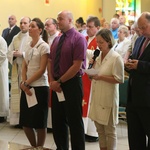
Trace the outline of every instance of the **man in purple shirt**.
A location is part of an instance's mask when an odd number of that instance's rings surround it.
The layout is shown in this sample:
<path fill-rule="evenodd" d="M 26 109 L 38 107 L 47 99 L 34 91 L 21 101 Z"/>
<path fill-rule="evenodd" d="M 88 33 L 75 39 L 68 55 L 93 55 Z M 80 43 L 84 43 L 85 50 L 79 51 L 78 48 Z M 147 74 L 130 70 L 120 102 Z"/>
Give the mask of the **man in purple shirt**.
<path fill-rule="evenodd" d="M 86 61 L 85 63 L 87 44 L 86 40 L 83 35 L 76 31 L 73 26 L 73 17 L 71 12 L 67 11 L 63 11 L 58 14 L 57 20 L 59 28 L 65 36 L 65 38 L 61 49 L 59 61 L 59 70 L 58 74 L 55 73 L 55 69 L 56 65 L 55 57 L 57 57 L 56 51 L 58 50 L 57 46 L 59 45 L 59 41 L 61 36 L 56 37 L 52 44 L 51 49 L 49 60 L 50 68 L 50 87 L 52 90 L 52 122 L 53 134 L 56 145 L 58 150 L 69 150 L 68 126 L 70 130 L 71 140 L 71 144 L 72 150 L 85 150 L 85 146 L 84 127 L 82 119 L 82 101 L 83 95 L 82 86 L 82 82 L 81 75 L 82 77 L 82 72 L 81 68 L 85 68 Z M 60 93 L 64 95 L 64 100 L 60 99 Z"/>

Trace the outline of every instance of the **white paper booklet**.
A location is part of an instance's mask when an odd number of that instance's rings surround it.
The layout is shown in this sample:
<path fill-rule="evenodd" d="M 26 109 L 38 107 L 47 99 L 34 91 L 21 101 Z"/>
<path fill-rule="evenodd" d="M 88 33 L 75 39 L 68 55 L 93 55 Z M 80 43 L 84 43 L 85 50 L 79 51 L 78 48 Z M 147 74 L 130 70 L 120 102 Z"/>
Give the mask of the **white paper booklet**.
<path fill-rule="evenodd" d="M 93 68 L 89 69 L 83 69 L 83 71 L 89 75 L 97 75 L 98 74 L 98 70 L 97 70 Z"/>
<path fill-rule="evenodd" d="M 60 92 L 56 92 L 59 102 L 61 102 L 65 101 L 65 98 L 63 92 L 62 91 L 59 93 Z"/>
<path fill-rule="evenodd" d="M 35 106 L 37 103 L 38 105 L 37 98 L 36 97 L 34 88 L 31 88 L 30 90 L 32 94 L 32 96 L 30 96 L 26 94 L 27 103 L 29 108 Z"/>

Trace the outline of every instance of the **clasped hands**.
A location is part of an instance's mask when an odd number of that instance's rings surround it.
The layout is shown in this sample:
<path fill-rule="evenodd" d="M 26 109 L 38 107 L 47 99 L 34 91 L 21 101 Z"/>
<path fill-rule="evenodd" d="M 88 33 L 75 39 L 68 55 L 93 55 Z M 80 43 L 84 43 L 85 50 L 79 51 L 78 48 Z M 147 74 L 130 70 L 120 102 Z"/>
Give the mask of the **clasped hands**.
<path fill-rule="evenodd" d="M 131 59 L 127 59 L 129 60 L 125 63 L 125 67 L 129 70 L 133 69 L 137 69 L 138 61 L 139 60 Z"/>
<path fill-rule="evenodd" d="M 25 85 L 25 82 L 21 82 L 20 85 L 20 87 L 27 95 L 32 96 L 32 94 L 30 90 L 30 87 Z"/>
<path fill-rule="evenodd" d="M 53 91 L 58 92 L 60 93 L 62 90 L 61 86 L 59 85 L 61 84 L 56 81 L 51 81 L 50 83 L 50 87 Z"/>
<path fill-rule="evenodd" d="M 96 74 L 97 75 L 89 75 L 89 78 L 92 79 L 96 80 L 100 80 L 100 76 Z"/>
<path fill-rule="evenodd" d="M 16 50 L 13 52 L 13 56 L 16 57 L 22 57 L 23 53 L 22 55 L 22 52 L 18 52 L 20 51 Z"/>

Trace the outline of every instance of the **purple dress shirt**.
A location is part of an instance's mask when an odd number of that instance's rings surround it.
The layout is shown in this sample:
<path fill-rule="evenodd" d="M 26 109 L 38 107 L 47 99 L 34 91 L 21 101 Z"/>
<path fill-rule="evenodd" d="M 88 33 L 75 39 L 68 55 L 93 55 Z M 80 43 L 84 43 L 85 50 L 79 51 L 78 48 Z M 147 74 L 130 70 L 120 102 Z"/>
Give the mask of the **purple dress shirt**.
<path fill-rule="evenodd" d="M 76 76 L 79 76 L 83 74 L 82 69 L 85 69 L 86 62 L 86 58 L 87 42 L 85 38 L 82 34 L 78 32 L 73 28 L 71 28 L 71 29 L 66 32 L 65 31 L 66 36 L 62 46 L 61 51 L 59 65 L 59 73 L 60 77 L 73 65 L 73 61 L 76 60 L 83 60 L 82 67 L 78 73 L 77 72 Z M 52 68 L 52 73 L 53 77 L 57 77 L 56 76 L 54 73 L 54 62 L 56 54 L 57 47 L 60 37 L 61 36 L 59 36 L 55 38 L 51 46 L 50 56 L 49 57 L 52 61 L 51 70 Z"/>

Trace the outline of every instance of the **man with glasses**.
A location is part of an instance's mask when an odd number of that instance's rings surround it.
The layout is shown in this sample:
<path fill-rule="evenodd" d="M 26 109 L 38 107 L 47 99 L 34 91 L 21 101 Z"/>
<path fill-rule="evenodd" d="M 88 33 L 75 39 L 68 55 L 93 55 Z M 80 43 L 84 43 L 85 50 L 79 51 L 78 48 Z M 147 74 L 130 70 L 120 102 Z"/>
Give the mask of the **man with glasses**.
<path fill-rule="evenodd" d="M 47 20 L 46 18 L 45 25 L 45 30 L 47 31 L 48 35 L 48 42 L 51 48 L 52 43 L 55 38 L 56 37 L 61 34 L 58 30 L 57 20 L 53 18 L 48 18 Z M 47 128 L 48 126 L 47 132 L 51 132 L 52 131 L 52 127 L 51 112 L 51 98 L 49 102 L 48 117 L 48 121 Z M 47 66 L 48 72 L 49 75 L 49 70 L 50 72 L 49 67 L 49 62 L 48 64 L 48 68 Z M 50 78 L 49 81 L 50 83 Z M 51 89 L 50 90 L 51 92 Z"/>
<path fill-rule="evenodd" d="M 58 31 L 58 27 L 56 19 L 52 18 L 48 18 L 47 20 L 46 18 L 45 25 L 45 30 L 47 31 L 48 35 L 48 40 L 50 47 L 55 37 L 59 35 L 61 33 Z"/>
<path fill-rule="evenodd" d="M 129 146 L 130 150 L 149 150 L 150 148 L 150 121 L 149 117 L 150 113 L 150 41 L 149 43 L 150 35 L 150 12 L 146 12 L 142 13 L 137 22 L 138 26 L 143 37 L 140 37 L 140 40 L 136 42 L 131 56 L 133 60 L 129 59 L 128 61 L 125 65 L 127 69 L 128 69 L 130 74 L 129 79 L 128 89 L 127 110 L 126 108 L 127 114 L 128 132 L 128 136 Z"/>
<path fill-rule="evenodd" d="M 87 74 L 84 74 L 82 78 L 83 82 L 84 97 L 83 98 L 83 117 L 85 128 L 85 140 L 88 142 L 94 142 L 98 141 L 98 135 L 96 131 L 96 128 L 93 121 L 90 121 L 92 120 L 88 118 L 88 113 L 90 102 L 90 98 L 91 82 Z M 88 45 L 86 53 L 86 66 L 88 69 L 89 63 L 89 61 L 93 56 L 94 51 L 97 47 L 96 39 L 95 36 L 98 31 L 100 28 L 100 22 L 98 18 L 99 17 L 91 16 L 87 19 L 87 34 L 86 39 L 88 43 Z"/>

